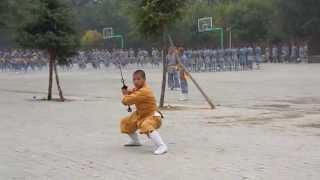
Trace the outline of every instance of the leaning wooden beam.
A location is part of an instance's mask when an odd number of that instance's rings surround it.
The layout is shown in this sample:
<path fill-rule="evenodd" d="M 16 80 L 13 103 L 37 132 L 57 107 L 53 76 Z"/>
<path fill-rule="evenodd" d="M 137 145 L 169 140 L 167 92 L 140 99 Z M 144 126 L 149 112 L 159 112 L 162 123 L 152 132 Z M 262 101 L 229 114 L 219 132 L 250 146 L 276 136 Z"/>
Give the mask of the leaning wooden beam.
<path fill-rule="evenodd" d="M 205 99 L 209 105 L 210 105 L 211 109 L 215 109 L 215 106 L 211 100 L 206 94 L 197 82 L 193 77 L 189 71 L 187 69 L 181 62 L 180 56 L 176 53 L 176 56 L 178 63 L 180 66 L 186 73 L 190 78 L 191 80 L 195 85 Z M 167 34 L 169 41 L 171 46 L 174 47 L 174 44 L 172 39 L 170 35 L 171 34 Z"/>

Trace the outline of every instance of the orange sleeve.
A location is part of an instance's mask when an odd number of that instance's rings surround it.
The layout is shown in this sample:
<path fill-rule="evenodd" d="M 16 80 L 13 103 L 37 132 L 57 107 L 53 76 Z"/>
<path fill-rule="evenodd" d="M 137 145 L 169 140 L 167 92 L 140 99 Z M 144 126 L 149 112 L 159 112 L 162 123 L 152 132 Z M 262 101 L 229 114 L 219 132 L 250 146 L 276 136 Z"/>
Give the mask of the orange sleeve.
<path fill-rule="evenodd" d="M 122 100 L 122 103 L 125 105 L 133 105 L 139 103 L 144 100 L 145 96 L 145 94 L 144 90 L 140 89 L 140 90 L 135 91 L 132 93 L 128 95 L 125 95 Z"/>

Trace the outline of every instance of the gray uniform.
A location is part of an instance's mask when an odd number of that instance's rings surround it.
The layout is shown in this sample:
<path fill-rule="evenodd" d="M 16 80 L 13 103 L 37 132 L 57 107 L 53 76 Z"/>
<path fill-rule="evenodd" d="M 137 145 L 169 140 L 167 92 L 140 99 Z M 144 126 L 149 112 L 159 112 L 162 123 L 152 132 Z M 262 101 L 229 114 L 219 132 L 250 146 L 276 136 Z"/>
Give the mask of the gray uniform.
<path fill-rule="evenodd" d="M 272 49 L 272 62 L 274 63 L 279 62 L 278 57 L 278 49 L 275 45 Z"/>
<path fill-rule="evenodd" d="M 260 68 L 260 64 L 262 60 L 262 50 L 260 46 L 256 46 L 258 47 L 255 47 L 255 62 L 257 66 L 258 70 Z"/>

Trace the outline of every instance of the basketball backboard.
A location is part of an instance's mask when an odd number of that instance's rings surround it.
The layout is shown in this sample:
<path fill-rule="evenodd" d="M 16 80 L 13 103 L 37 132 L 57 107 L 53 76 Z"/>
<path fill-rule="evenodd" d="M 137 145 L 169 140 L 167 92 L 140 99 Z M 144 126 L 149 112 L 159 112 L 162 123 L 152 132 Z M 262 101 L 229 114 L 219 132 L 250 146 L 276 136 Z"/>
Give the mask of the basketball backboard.
<path fill-rule="evenodd" d="M 113 32 L 113 28 L 109 28 L 111 27 L 107 28 L 104 28 L 103 31 L 103 39 L 109 39 L 113 37 L 114 36 Z"/>
<path fill-rule="evenodd" d="M 204 18 L 199 18 L 198 21 L 198 30 L 199 32 L 203 32 L 212 31 L 213 30 L 213 26 L 212 17 L 202 17 Z"/>

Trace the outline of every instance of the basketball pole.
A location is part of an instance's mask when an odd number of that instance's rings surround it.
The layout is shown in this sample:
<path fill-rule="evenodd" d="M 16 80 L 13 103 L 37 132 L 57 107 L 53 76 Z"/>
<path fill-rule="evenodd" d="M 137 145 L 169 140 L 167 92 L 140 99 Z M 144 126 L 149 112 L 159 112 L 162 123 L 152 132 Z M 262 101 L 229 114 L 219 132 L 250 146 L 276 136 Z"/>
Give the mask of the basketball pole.
<path fill-rule="evenodd" d="M 232 46 L 232 32 L 230 28 L 229 35 L 229 47 L 231 50 Z"/>
<path fill-rule="evenodd" d="M 220 38 L 221 45 L 221 49 L 224 49 L 224 35 L 223 28 L 219 28 L 220 30 L 221 36 L 220 34 L 221 40 Z"/>
<path fill-rule="evenodd" d="M 223 28 L 213 28 L 213 31 L 217 31 L 220 32 L 220 45 L 221 49 L 224 49 L 224 32 Z"/>
<path fill-rule="evenodd" d="M 104 28 L 102 32 L 103 34 L 103 38 L 106 39 L 119 39 L 121 44 L 120 43 L 121 49 L 124 49 L 125 45 L 124 44 L 124 36 L 120 34 L 115 34 L 114 36 L 113 32 L 113 28 L 112 27 L 110 28 Z M 107 36 L 106 32 L 108 29 L 111 33 L 110 36 Z"/>
<path fill-rule="evenodd" d="M 222 28 L 215 28 L 214 29 L 212 20 L 213 18 L 211 17 L 202 17 L 204 18 L 199 18 L 198 21 L 198 32 L 216 32 L 220 33 L 220 48 L 223 49 L 224 49 L 224 29 Z M 201 22 L 204 21 L 209 21 L 207 20 L 211 21 L 209 23 L 200 25 L 200 20 Z M 199 29 L 202 29 L 203 25 L 210 25 L 210 28 L 206 28 L 202 30 Z"/>
<path fill-rule="evenodd" d="M 124 39 L 122 35 L 115 35 L 110 38 L 113 38 L 120 39 L 121 44 L 121 48 L 124 49 Z"/>

